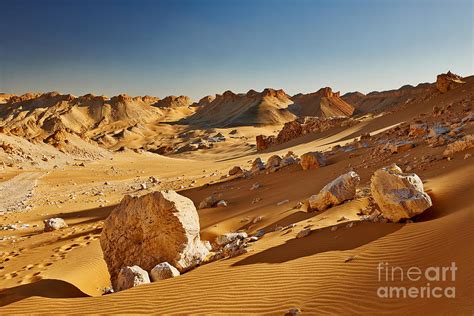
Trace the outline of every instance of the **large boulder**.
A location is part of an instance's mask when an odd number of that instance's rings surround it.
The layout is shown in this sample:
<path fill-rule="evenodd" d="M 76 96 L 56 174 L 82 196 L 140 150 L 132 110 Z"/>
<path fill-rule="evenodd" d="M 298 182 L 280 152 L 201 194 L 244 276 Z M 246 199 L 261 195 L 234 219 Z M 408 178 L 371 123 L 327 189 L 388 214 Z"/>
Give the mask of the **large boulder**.
<path fill-rule="evenodd" d="M 52 218 L 44 220 L 44 231 L 47 232 L 57 230 L 68 227 L 67 223 L 61 218 Z"/>
<path fill-rule="evenodd" d="M 180 272 L 174 267 L 167 262 L 164 262 L 157 265 L 150 271 L 150 275 L 153 282 L 160 280 L 171 278 L 175 277 L 180 275 Z"/>
<path fill-rule="evenodd" d="M 318 152 L 309 152 L 304 154 L 303 154 L 300 159 L 300 163 L 304 171 L 305 170 L 316 169 L 326 164 L 326 162 L 322 154 Z"/>
<path fill-rule="evenodd" d="M 134 265 L 135 266 L 128 266 L 121 268 L 119 273 L 117 277 L 117 281 L 114 287 L 114 291 L 120 291 L 124 290 L 140 285 L 150 283 L 150 279 L 148 273 L 144 270 L 138 266 Z"/>
<path fill-rule="evenodd" d="M 201 263 L 208 253 L 208 249 L 203 244 L 200 239 L 200 229 L 198 213 L 192 201 L 170 189 L 169 191 L 154 192 L 140 197 L 125 196 L 121 202 L 111 213 L 104 223 L 103 231 L 100 237 L 100 242 L 114 288 L 117 284 L 117 275 L 121 268 L 126 266 L 137 265 L 148 271 L 155 267 L 158 263 L 168 262 L 174 266 L 181 272 L 185 271 Z"/>
<path fill-rule="evenodd" d="M 431 206 L 432 202 L 430 196 L 424 192 L 422 180 L 414 173 L 409 174 L 404 172 L 395 164 L 388 167 L 377 170 L 371 178 L 371 190 L 373 198 L 379 207 L 384 217 L 394 222 L 410 218 L 421 213 Z"/>
<path fill-rule="evenodd" d="M 358 174 L 352 171 L 347 173 L 340 176 L 328 184 L 316 195 L 311 196 L 309 200 L 309 205 L 312 210 L 322 211 L 332 206 L 338 205 L 347 200 L 354 199 L 356 192 L 356 188 L 360 181 L 360 178 Z"/>

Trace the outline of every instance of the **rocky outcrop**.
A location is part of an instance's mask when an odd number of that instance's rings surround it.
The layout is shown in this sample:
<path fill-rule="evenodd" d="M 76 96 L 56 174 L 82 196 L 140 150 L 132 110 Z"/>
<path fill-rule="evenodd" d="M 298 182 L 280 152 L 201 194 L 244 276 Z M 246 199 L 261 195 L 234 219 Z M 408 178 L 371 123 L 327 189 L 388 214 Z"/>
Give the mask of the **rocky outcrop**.
<path fill-rule="evenodd" d="M 181 272 L 185 271 L 201 263 L 208 251 L 201 241 L 199 219 L 195 206 L 191 200 L 173 191 L 154 192 L 140 197 L 125 196 L 121 202 L 111 213 L 104 223 L 103 231 L 100 237 L 100 242 L 112 281 L 112 285 L 116 287 L 118 273 L 123 266 L 138 265 L 144 269 L 149 271 L 161 262 L 168 262 L 174 266 Z"/>
<path fill-rule="evenodd" d="M 174 267 L 167 262 L 162 262 L 164 263 L 160 263 L 153 268 L 150 272 L 151 280 L 154 282 L 161 280 L 175 277 L 180 275 L 180 272 Z"/>
<path fill-rule="evenodd" d="M 443 151 L 443 155 L 446 156 L 453 156 L 455 153 L 463 151 L 469 149 L 474 148 L 474 135 L 470 134 L 465 136 L 461 139 L 452 143 L 447 145 L 446 149 Z"/>
<path fill-rule="evenodd" d="M 356 124 L 358 121 L 345 117 L 330 117 L 326 118 L 316 117 L 304 117 L 285 123 L 283 127 L 279 132 L 277 136 L 270 136 L 260 135 L 256 136 L 256 140 L 257 150 L 264 150 L 276 145 L 282 144 L 307 134 L 323 132 L 332 128 L 341 127 L 348 127 Z"/>
<path fill-rule="evenodd" d="M 44 220 L 44 231 L 47 232 L 58 230 L 68 227 L 68 226 L 64 219 L 60 218 L 52 218 Z"/>
<path fill-rule="evenodd" d="M 342 99 L 339 92 L 333 92 L 330 87 L 325 87 L 313 93 L 305 94 L 298 94 L 290 98 L 295 102 L 291 107 L 293 112 L 299 116 L 314 116 L 323 117 L 346 116 L 350 116 L 354 113 L 355 109 L 352 105 Z"/>
<path fill-rule="evenodd" d="M 326 162 L 323 155 L 319 152 L 309 152 L 304 154 L 303 154 L 300 159 L 300 164 L 303 170 L 307 170 L 316 169 L 326 165 Z"/>
<path fill-rule="evenodd" d="M 356 192 L 356 188 L 360 181 L 360 178 L 358 174 L 352 171 L 340 176 L 328 184 L 316 195 L 311 196 L 309 200 L 309 205 L 312 210 L 321 211 L 326 209 L 332 206 L 338 205 L 347 200 L 354 199 Z"/>
<path fill-rule="evenodd" d="M 173 108 L 178 107 L 189 106 L 192 104 L 192 100 L 187 96 L 168 96 L 161 100 L 157 101 L 154 105 L 161 108 Z"/>
<path fill-rule="evenodd" d="M 432 202 L 430 196 L 424 192 L 422 180 L 414 173 L 409 174 L 404 172 L 395 164 L 388 167 L 377 170 L 372 177 L 370 186 L 372 195 L 376 203 L 379 207 L 384 217 L 394 222 L 398 222 L 402 219 L 408 219 L 416 215 L 420 214 L 431 206 Z"/>
<path fill-rule="evenodd" d="M 150 283 L 149 276 L 147 272 L 138 266 L 134 265 L 135 266 L 128 266 L 121 268 L 119 273 L 117 277 L 117 281 L 114 287 L 114 291 L 120 291 L 124 290 L 144 284 Z"/>
<path fill-rule="evenodd" d="M 436 88 L 442 93 L 445 93 L 451 90 L 464 83 L 464 81 L 462 81 L 462 77 L 459 76 L 448 71 L 446 74 L 441 74 L 437 76 L 436 84 Z"/>

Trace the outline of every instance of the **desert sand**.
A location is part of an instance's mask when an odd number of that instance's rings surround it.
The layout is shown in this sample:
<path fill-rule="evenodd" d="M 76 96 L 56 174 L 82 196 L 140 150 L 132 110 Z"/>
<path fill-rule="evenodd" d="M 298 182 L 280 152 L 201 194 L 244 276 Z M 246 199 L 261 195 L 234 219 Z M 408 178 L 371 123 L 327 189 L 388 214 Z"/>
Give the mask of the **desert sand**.
<path fill-rule="evenodd" d="M 267 314 L 282 315 L 295 307 L 303 314 L 471 314 L 474 309 L 472 267 L 474 263 L 472 219 L 474 201 L 472 145 L 446 155 L 449 143 L 432 145 L 425 136 L 412 136 L 413 148 L 394 153 L 377 151 L 387 143 L 406 139 L 410 124 L 443 124 L 453 131 L 456 120 L 461 128 L 452 143 L 473 134 L 472 108 L 474 97 L 474 78 L 470 76 L 441 92 L 435 83 L 364 95 L 360 93 L 321 95 L 324 91 L 306 95 L 288 96 L 284 91 L 270 89 L 237 94 L 229 91 L 194 103 L 184 97 L 161 100 L 151 97 L 128 97 L 66 96 L 55 93 L 32 96 L 7 96 L 0 110 L 0 196 L 1 226 L 0 237 L 0 313 L 43 314 L 151 313 L 156 314 Z M 198 209 L 202 240 L 213 241 L 218 235 L 243 230 L 251 236 L 263 228 L 266 234 L 250 245 L 247 253 L 203 264 L 179 276 L 105 295 L 103 290 L 110 287 L 110 278 L 99 241 L 104 221 L 126 194 L 140 195 L 171 188 L 197 204 L 212 193 L 220 193 L 229 206 Z M 419 175 L 434 205 L 410 220 L 397 223 L 365 220 L 360 214 L 370 207 L 369 184 L 375 171 L 392 163 Z M 377 288 L 387 284 L 379 280 L 377 267 L 381 262 L 406 269 L 450 266 L 453 261 L 457 267 L 455 282 L 433 282 L 430 286 L 455 286 L 455 298 L 385 298 L 377 296 Z M 336 126 L 320 132 L 308 133 L 261 151 L 256 150 L 255 136 L 276 135 L 286 123 L 303 116 L 334 116 L 347 115 L 354 123 L 344 127 Z M 357 172 L 361 179 L 355 198 L 320 212 L 306 211 L 301 204 L 335 178 L 351 170 Z M 233 166 L 249 169 L 253 160 L 259 156 L 264 162 L 273 155 L 284 156 L 290 150 L 298 157 L 307 152 L 319 151 L 327 158 L 326 166 L 304 171 L 298 163 L 246 176 L 226 176 Z M 62 217 L 69 227 L 44 233 L 43 219 Z M 426 286 L 426 279 L 415 282 L 405 279 L 395 281 L 396 286 Z M 308 237 L 296 238 L 297 233 L 306 228 L 312 229 Z M 211 138 L 220 133 L 226 140 L 213 142 Z M 366 145 L 360 138 L 368 133 L 370 137 Z M 150 176 L 159 179 L 160 183 L 150 183 Z"/>

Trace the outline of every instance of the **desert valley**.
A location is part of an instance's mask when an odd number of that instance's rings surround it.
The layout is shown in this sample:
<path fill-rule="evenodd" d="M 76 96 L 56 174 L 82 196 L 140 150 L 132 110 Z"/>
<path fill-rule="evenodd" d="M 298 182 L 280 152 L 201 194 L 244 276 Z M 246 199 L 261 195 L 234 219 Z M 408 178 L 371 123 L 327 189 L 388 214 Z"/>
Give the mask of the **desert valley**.
<path fill-rule="evenodd" d="M 461 77 L 448 71 L 429 82 L 387 91 L 340 93 L 326 86 L 311 93 L 291 95 L 276 89 L 235 93 L 230 90 L 195 101 L 186 96 L 100 96 L 89 94 L 81 96 L 57 93 L 0 94 L 0 314 L 70 314 L 141 313 L 164 314 L 373 314 L 389 311 L 400 314 L 471 314 L 473 310 L 473 232 L 474 76 Z M 449 269 L 449 279 L 432 279 L 429 272 L 414 281 L 402 273 L 414 266 L 423 271 L 436 267 Z M 392 295 L 390 286 L 415 288 L 414 292 Z"/>

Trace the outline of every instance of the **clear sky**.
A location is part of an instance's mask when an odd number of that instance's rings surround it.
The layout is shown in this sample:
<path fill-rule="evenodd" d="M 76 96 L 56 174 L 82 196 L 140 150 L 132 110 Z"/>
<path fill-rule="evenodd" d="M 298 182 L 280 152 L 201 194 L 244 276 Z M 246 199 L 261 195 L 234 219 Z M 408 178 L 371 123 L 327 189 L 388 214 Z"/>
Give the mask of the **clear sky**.
<path fill-rule="evenodd" d="M 461 75 L 473 75 L 473 0 L 413 1 L 368 0 L 324 1 L 294 0 L 194 0 L 145 1 L 141 0 L 117 1 L 109 0 L 0 0 L 0 91 L 19 94 L 29 91 L 57 91 L 79 95 L 87 93 L 114 95 L 118 94 L 166 96 L 184 94 L 196 99 L 209 94 L 221 93 L 226 90 L 245 92 L 250 89 L 261 90 L 266 87 L 282 88 L 289 94 L 315 91 L 324 86 L 330 86 L 343 93 L 356 90 L 364 92 L 397 88 L 405 84 L 434 81 L 436 74 L 450 70 Z"/>

